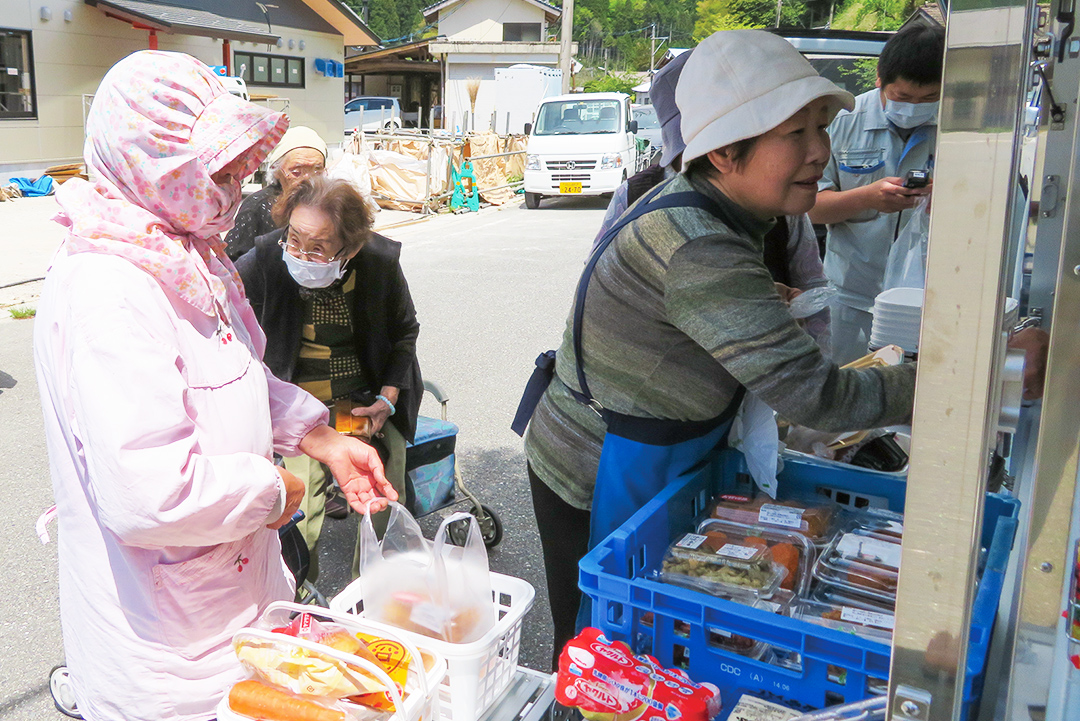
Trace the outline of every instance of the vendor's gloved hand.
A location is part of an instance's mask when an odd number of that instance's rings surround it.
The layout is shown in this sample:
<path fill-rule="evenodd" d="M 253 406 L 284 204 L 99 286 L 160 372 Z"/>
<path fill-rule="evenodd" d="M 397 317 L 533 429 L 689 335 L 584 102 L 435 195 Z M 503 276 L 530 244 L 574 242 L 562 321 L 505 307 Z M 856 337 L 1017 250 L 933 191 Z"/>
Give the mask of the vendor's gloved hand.
<path fill-rule="evenodd" d="M 1049 334 L 1040 328 L 1030 327 L 1017 332 L 1009 339 L 1008 347 L 1025 350 L 1025 360 L 1023 386 L 1023 399 L 1028 400 L 1039 400 L 1043 395 L 1049 344 Z"/>
<path fill-rule="evenodd" d="M 862 188 L 865 203 L 867 207 L 882 213 L 893 213 L 913 208 L 920 198 L 931 194 L 933 181 L 923 188 L 903 188 L 904 179 L 899 177 L 887 177 Z"/>
<path fill-rule="evenodd" d="M 398 500 L 398 495 L 385 476 L 382 462 L 374 448 L 355 438 L 339 434 L 328 426 L 319 425 L 306 435 L 299 445 L 299 450 L 310 457 L 327 465 L 337 481 L 351 507 L 359 513 L 365 513 L 370 501 L 372 512 L 378 512 L 387 507 L 386 500 Z"/>
<path fill-rule="evenodd" d="M 285 485 L 286 493 L 285 507 L 281 516 L 275 521 L 267 526 L 276 531 L 287 523 L 299 508 L 306 491 L 306 484 L 285 468 L 277 467 L 276 469 Z"/>

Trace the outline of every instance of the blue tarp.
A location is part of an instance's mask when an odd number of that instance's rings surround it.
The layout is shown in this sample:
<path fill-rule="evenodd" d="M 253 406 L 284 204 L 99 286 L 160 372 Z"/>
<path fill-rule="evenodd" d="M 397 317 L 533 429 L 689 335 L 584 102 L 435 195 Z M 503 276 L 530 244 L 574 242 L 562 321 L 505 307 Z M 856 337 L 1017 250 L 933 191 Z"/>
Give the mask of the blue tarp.
<path fill-rule="evenodd" d="M 35 197 L 48 195 L 54 192 L 54 183 L 52 178 L 44 174 L 43 176 L 35 181 L 21 177 L 13 177 L 9 179 L 10 183 L 18 187 L 24 197 Z"/>

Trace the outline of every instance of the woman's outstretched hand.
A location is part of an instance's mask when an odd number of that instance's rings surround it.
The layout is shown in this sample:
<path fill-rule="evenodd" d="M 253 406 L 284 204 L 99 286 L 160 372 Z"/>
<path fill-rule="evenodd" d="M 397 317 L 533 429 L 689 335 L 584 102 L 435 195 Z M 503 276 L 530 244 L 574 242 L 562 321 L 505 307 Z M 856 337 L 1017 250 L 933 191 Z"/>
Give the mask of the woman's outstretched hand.
<path fill-rule="evenodd" d="M 359 513 L 366 513 L 370 501 L 370 510 L 375 513 L 387 507 L 387 501 L 397 501 L 399 496 L 385 476 L 382 462 L 374 448 L 358 439 L 340 434 L 326 425 L 320 425 L 307 434 L 299 445 L 299 449 L 308 456 L 327 465 L 337 481 L 351 507 Z"/>

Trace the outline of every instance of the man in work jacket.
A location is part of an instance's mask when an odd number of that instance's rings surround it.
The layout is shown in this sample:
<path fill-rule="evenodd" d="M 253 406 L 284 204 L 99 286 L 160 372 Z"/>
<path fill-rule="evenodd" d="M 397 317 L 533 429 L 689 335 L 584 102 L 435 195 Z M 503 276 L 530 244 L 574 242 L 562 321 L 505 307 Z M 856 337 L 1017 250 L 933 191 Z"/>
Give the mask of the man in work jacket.
<path fill-rule="evenodd" d="M 832 143 L 831 158 L 819 183 L 817 202 L 809 215 L 814 222 L 828 224 L 824 272 L 838 291 L 831 318 L 833 359 L 842 364 L 865 355 L 870 338 L 873 301 L 881 291 L 890 249 L 921 197 L 930 195 L 932 183 L 922 188 L 904 188 L 905 178 L 910 170 L 932 171 L 945 36 L 943 27 L 909 26 L 890 38 L 879 59 L 876 88 L 857 97 L 854 110 L 841 113 L 828 128 Z"/>

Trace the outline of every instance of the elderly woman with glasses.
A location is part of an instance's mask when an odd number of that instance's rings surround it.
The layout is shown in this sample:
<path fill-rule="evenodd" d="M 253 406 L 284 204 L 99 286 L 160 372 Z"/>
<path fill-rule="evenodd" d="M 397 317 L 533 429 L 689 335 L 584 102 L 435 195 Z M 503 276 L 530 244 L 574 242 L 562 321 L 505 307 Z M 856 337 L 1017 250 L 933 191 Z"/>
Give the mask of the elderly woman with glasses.
<path fill-rule="evenodd" d="M 404 444 L 413 438 L 423 387 L 415 350 L 419 328 L 410 292 L 399 262 L 400 244 L 371 232 L 372 216 L 361 195 L 347 182 L 315 175 L 300 182 L 274 205 L 274 218 L 280 229 L 257 239 L 254 248 L 236 263 L 250 301 L 267 336 L 265 362 L 278 378 L 293 382 L 329 406 L 346 399 L 355 407 L 353 415 L 371 418 L 372 443 L 385 461 L 387 478 L 404 500 L 405 492 Z M 318 574 L 316 547 L 323 522 L 325 503 L 333 479 L 319 461 L 304 456 L 286 459 L 286 468 L 308 483 L 301 528 L 313 556 L 309 579 Z M 381 536 L 387 520 L 385 512 L 372 517 Z"/>

